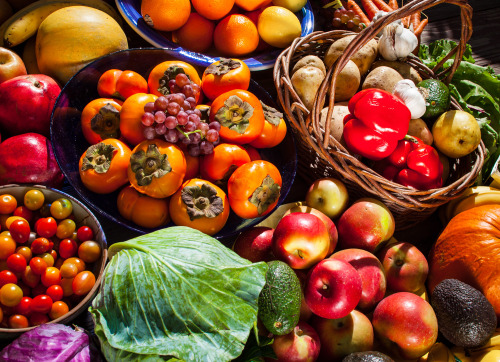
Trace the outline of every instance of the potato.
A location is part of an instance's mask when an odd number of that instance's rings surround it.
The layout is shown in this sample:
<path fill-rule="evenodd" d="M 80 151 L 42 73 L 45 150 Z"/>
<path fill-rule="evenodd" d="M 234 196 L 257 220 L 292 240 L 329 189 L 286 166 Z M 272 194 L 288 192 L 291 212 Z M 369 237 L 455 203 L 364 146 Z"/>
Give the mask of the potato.
<path fill-rule="evenodd" d="M 407 134 L 418 138 L 422 140 L 425 144 L 430 145 L 432 145 L 433 141 L 433 136 L 431 131 L 423 120 L 419 118 L 415 119 L 410 120 L 409 127 Z"/>
<path fill-rule="evenodd" d="M 335 101 L 347 101 L 358 91 L 361 80 L 359 69 L 353 61 L 350 59 L 346 65 L 338 75 L 335 87 Z"/>
<path fill-rule="evenodd" d="M 395 61 L 389 61 L 381 59 L 373 63 L 371 68 L 372 70 L 380 66 L 387 66 L 395 70 L 405 79 L 410 79 L 416 84 L 422 81 L 421 77 L 417 70 L 408 64 L 403 62 Z"/>
<path fill-rule="evenodd" d="M 350 58 L 359 68 L 361 76 L 363 76 L 367 73 L 378 54 L 378 42 L 374 39 L 372 39 Z M 327 68 L 330 68 L 334 63 L 342 54 L 347 46 L 356 35 L 349 35 L 338 40 L 331 44 L 324 57 L 324 62 Z"/>
<path fill-rule="evenodd" d="M 368 73 L 362 85 L 362 89 L 373 88 L 381 89 L 386 91 L 392 93 L 397 82 L 404 79 L 396 70 L 389 67 L 383 66 L 379 66 Z"/>
<path fill-rule="evenodd" d="M 311 65 L 310 65 L 299 68 L 292 76 L 291 81 L 293 86 L 298 95 L 308 110 L 312 110 L 316 94 L 325 76 L 321 69 Z"/>
<path fill-rule="evenodd" d="M 343 120 L 345 116 L 350 113 L 348 109 L 348 102 L 340 102 L 334 104 L 333 112 L 330 123 L 330 130 L 331 130 L 330 134 L 338 141 L 342 144 L 344 144 L 343 137 Z M 320 117 L 320 125 L 325 129 L 326 119 L 327 113 L 329 108 L 326 107 L 321 110 Z"/>
<path fill-rule="evenodd" d="M 326 75 L 326 69 L 322 59 L 315 55 L 308 55 L 306 56 L 301 58 L 294 66 L 291 73 L 293 75 L 296 71 L 302 67 L 310 65 L 310 66 L 314 66 L 322 70 L 324 75 Z"/>

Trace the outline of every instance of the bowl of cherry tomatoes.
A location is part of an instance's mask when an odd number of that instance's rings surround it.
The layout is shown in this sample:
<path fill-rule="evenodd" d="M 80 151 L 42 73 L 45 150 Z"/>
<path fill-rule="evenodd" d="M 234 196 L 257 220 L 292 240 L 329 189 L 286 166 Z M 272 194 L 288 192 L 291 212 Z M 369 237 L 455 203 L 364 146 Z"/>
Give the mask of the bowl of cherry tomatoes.
<path fill-rule="evenodd" d="M 12 338 L 42 323 L 67 323 L 71 321 L 87 308 L 98 290 L 107 259 L 107 247 L 105 235 L 98 220 L 86 206 L 75 198 L 61 191 L 38 185 L 31 186 L 21 185 L 0 185 L 0 338 Z"/>

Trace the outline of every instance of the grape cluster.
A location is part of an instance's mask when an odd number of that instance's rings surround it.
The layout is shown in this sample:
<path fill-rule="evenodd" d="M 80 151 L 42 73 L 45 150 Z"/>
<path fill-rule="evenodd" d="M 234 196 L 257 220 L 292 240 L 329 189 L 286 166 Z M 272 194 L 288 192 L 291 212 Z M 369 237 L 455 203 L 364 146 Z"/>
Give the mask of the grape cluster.
<path fill-rule="evenodd" d="M 354 10 L 347 10 L 344 8 L 336 9 L 333 15 L 332 25 L 336 29 L 345 29 L 357 32 L 361 31 L 367 24 L 363 25 L 359 16 L 355 14 Z"/>
<path fill-rule="evenodd" d="M 208 123 L 201 120 L 202 112 L 196 108 L 196 98 L 200 91 L 200 87 L 189 79 L 187 75 L 183 73 L 178 73 L 175 78 L 170 80 L 168 86 L 171 93 L 165 96 L 160 96 L 153 102 L 149 102 L 145 104 L 141 121 L 144 128 L 143 132 L 146 139 L 153 139 L 159 136 L 163 136 L 165 140 L 171 143 L 185 145 L 190 155 L 195 157 L 212 153 L 214 146 L 219 143 L 219 139 L 220 123 L 215 121 Z"/>

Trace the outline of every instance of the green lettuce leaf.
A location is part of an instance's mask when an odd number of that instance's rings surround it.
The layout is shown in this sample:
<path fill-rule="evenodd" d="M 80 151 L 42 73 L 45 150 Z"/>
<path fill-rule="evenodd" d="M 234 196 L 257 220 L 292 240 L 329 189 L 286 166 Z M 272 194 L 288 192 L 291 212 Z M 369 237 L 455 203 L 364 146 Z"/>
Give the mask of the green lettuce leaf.
<path fill-rule="evenodd" d="M 191 228 L 177 226 L 156 231 L 124 242 L 113 244 L 109 249 L 110 261 L 106 267 L 100 290 L 90 309 L 95 322 L 98 336 L 110 360 L 156 361 L 160 360 L 173 361 L 177 359 L 188 361 L 231 361 L 240 355 L 257 318 L 257 303 L 260 292 L 265 283 L 266 263 L 250 263 L 212 237 Z"/>

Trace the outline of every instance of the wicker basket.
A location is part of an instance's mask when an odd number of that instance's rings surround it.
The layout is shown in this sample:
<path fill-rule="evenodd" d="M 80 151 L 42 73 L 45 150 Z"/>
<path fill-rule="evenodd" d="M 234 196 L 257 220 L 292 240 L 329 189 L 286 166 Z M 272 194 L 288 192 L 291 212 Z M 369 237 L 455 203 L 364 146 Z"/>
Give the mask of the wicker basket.
<path fill-rule="evenodd" d="M 472 31 L 472 9 L 466 0 L 414 0 L 399 9 L 384 16 L 356 35 L 342 55 L 329 70 L 317 93 L 313 109 L 309 112 L 293 88 L 290 77 L 290 71 L 297 60 L 306 55 L 313 54 L 322 58 L 331 44 L 342 37 L 357 34 L 349 31 L 337 30 L 325 32 L 315 32 L 296 40 L 280 54 L 274 68 L 274 80 L 279 100 L 285 112 L 297 141 L 299 160 L 298 174 L 309 182 L 322 177 L 336 177 L 344 181 L 352 198 L 371 197 L 379 199 L 389 207 L 395 217 L 397 230 L 402 230 L 413 226 L 430 216 L 441 205 L 457 197 L 468 187 L 474 183 L 484 163 L 485 149 L 482 142 L 474 152 L 459 159 L 450 159 L 450 175 L 445 186 L 441 188 L 423 191 L 416 190 L 390 181 L 378 174 L 345 149 L 330 133 L 330 122 L 326 122 L 324 129 L 320 124 L 320 112 L 324 105 L 333 110 L 336 78 L 351 56 L 370 40 L 376 37 L 383 27 L 415 12 L 419 12 L 442 3 L 450 3 L 460 7 L 462 23 L 460 42 L 435 69 L 439 69 L 444 62 L 455 54 L 453 65 L 439 74 L 423 65 L 417 57 L 411 56 L 404 60 L 418 70 L 423 79 L 435 78 L 449 84 L 459 64 Z M 452 106 L 455 110 L 461 108 L 453 99 Z M 329 113 L 326 119 L 330 119 Z"/>

